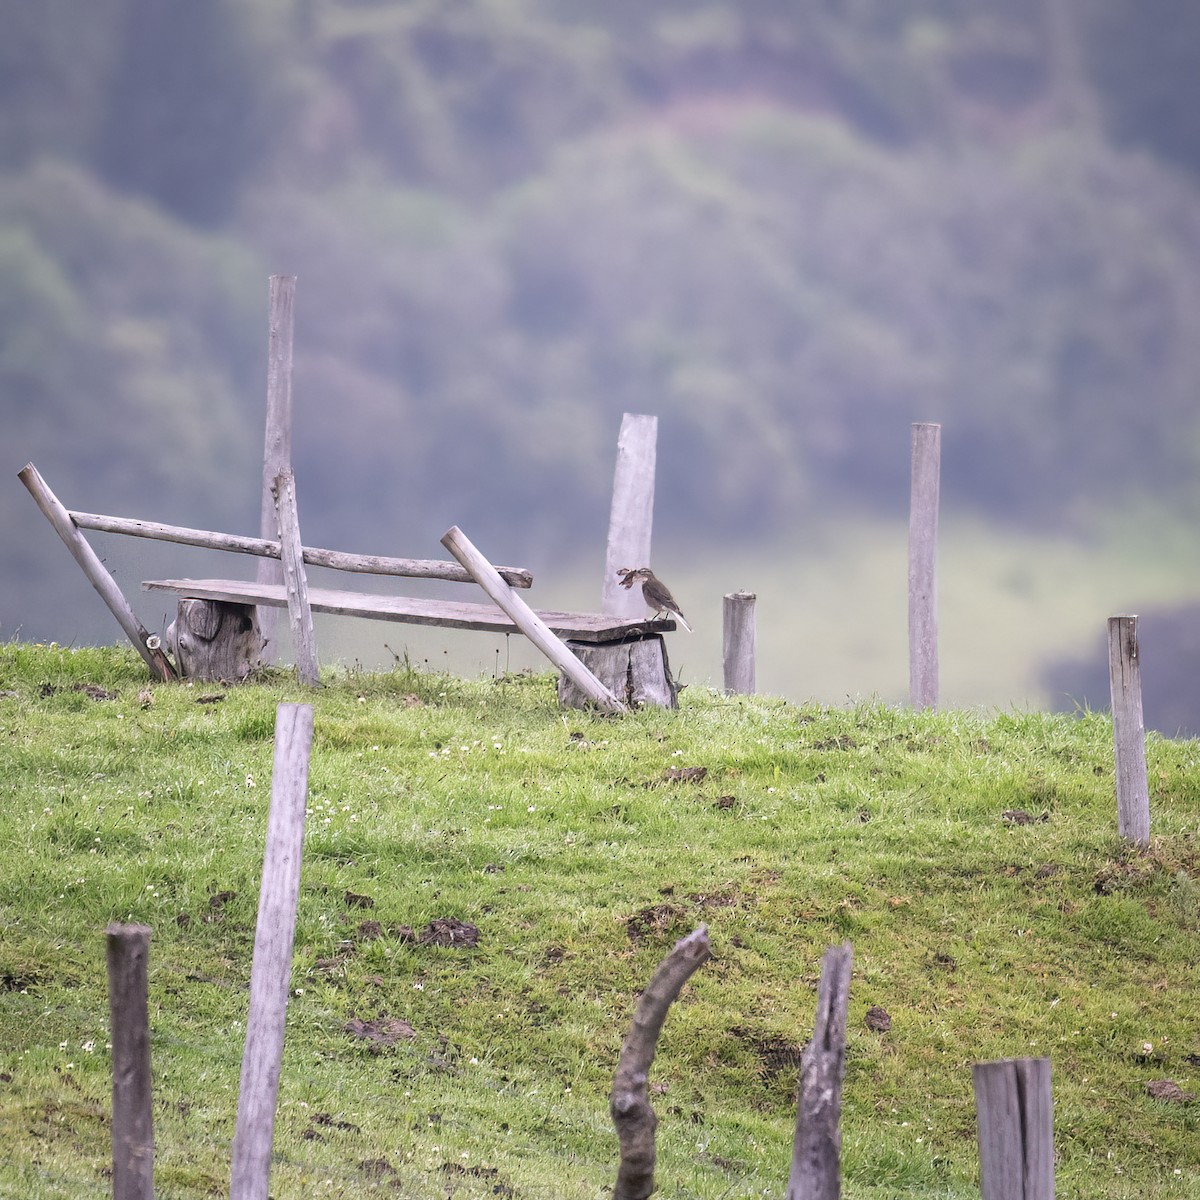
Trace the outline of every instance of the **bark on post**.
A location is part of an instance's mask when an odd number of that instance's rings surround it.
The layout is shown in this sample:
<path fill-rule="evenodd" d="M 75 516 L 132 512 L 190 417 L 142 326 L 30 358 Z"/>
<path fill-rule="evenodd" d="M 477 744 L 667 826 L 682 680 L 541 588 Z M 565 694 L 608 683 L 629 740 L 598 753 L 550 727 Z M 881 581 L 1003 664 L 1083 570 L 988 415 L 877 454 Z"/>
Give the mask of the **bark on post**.
<path fill-rule="evenodd" d="M 602 591 L 601 612 L 633 618 L 642 615 L 643 603 L 639 589 L 625 589 L 615 573 L 623 567 L 634 568 L 650 565 L 656 458 L 657 417 L 627 413 L 623 415 L 618 443 Z"/>
<path fill-rule="evenodd" d="M 1145 748 L 1145 738 L 1136 615 L 1113 616 L 1108 619 L 1109 657 L 1119 835 L 1142 846 L 1148 845 L 1150 837 L 1150 813 Z"/>
<path fill-rule="evenodd" d="M 159 646 L 157 637 L 152 637 L 137 618 L 116 582 L 73 522 L 68 512 L 41 477 L 31 462 L 19 472 L 19 477 L 111 612 L 154 676 L 165 682 L 177 678 L 176 671 Z"/>
<path fill-rule="evenodd" d="M 977 1112 L 982 1200 L 1054 1200 L 1053 1108 L 1050 1060 L 1026 1058 L 975 1064 L 972 1070 Z"/>
<path fill-rule="evenodd" d="M 151 930 L 148 926 L 111 924 L 106 933 L 113 1077 L 112 1113 L 113 1200 L 152 1200 L 154 1147 L 151 1099 L 151 1072 L 148 1009 L 148 959 Z"/>
<path fill-rule="evenodd" d="M 738 592 L 725 595 L 723 605 L 723 659 L 724 691 L 729 694 L 754 694 L 756 689 L 756 634 L 755 615 L 756 597 L 754 593 Z"/>
<path fill-rule="evenodd" d="M 273 482 L 272 491 L 276 507 L 289 620 L 299 681 L 306 686 L 318 686 L 320 682 L 312 614 L 309 599 L 300 533 L 294 476 L 290 470 L 281 473 Z"/>
<path fill-rule="evenodd" d="M 798 1108 L 787 1200 L 836 1200 L 840 1195 L 840 1109 L 845 1056 L 846 1027 L 853 949 L 848 942 L 839 947 L 830 947 L 825 953 L 819 985 L 813 1037 L 802 1053 L 798 1098 Z"/>
<path fill-rule="evenodd" d="M 267 1200 L 273 1130 L 283 1052 L 285 1019 L 290 981 L 298 899 L 309 762 L 313 729 L 313 708 L 309 705 L 281 704 L 277 711 L 272 789 L 250 982 L 250 1000 L 232 1154 L 231 1200 Z"/>
<path fill-rule="evenodd" d="M 263 643 L 257 620 L 258 609 L 252 605 L 224 601 L 182 597 L 178 602 L 176 619 L 168 628 L 165 641 L 174 654 L 180 675 L 186 678 L 215 681 L 242 682 L 256 669 L 261 660 Z"/>
<path fill-rule="evenodd" d="M 678 707 L 678 688 L 671 675 L 665 640 L 660 634 L 619 642 L 588 643 L 572 640 L 566 641 L 566 648 L 590 673 L 630 708 L 649 706 L 674 709 Z M 563 673 L 558 681 L 558 697 L 561 707 L 584 708 L 593 702 L 591 696 Z"/>
<path fill-rule="evenodd" d="M 456 525 L 443 535 L 441 542 L 471 574 L 487 594 L 518 628 L 559 670 L 565 674 L 603 711 L 618 713 L 626 711 L 626 706 L 575 657 L 545 623 L 501 578 L 494 568 Z"/>
<path fill-rule="evenodd" d="M 711 956 L 706 926 L 702 926 L 679 941 L 658 967 L 650 983 L 639 999 L 632 1024 L 622 1048 L 610 1098 L 610 1111 L 620 1143 L 620 1162 L 612 1200 L 645 1200 L 653 1191 L 657 1118 L 647 1099 L 648 1077 L 667 1012 L 689 978 Z"/>
<path fill-rule="evenodd" d="M 912 427 L 912 454 L 908 584 L 909 588 L 908 622 L 910 670 L 910 703 L 917 708 L 937 708 L 939 688 L 937 588 L 937 555 L 940 479 L 940 424 L 916 423 Z"/>
<path fill-rule="evenodd" d="M 277 522 L 272 488 L 277 475 L 291 469 L 293 416 L 292 385 L 294 322 L 295 276 L 274 275 L 269 278 L 268 345 L 267 389 L 260 529 L 263 539 L 274 540 Z M 270 655 L 274 656 L 278 615 L 273 608 L 265 607 L 259 612 L 259 620 Z M 281 584 L 284 570 L 279 562 L 264 558 L 257 565 L 257 582 Z"/>

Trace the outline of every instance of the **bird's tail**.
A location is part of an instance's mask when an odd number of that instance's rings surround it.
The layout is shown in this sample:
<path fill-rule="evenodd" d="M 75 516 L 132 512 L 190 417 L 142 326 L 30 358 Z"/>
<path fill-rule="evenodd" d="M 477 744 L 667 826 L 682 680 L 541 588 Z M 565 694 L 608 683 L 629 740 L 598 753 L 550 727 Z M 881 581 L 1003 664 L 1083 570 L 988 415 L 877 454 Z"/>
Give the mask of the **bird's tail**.
<path fill-rule="evenodd" d="M 675 612 L 675 615 L 686 631 L 690 633 L 694 632 L 691 627 L 681 613 Z"/>

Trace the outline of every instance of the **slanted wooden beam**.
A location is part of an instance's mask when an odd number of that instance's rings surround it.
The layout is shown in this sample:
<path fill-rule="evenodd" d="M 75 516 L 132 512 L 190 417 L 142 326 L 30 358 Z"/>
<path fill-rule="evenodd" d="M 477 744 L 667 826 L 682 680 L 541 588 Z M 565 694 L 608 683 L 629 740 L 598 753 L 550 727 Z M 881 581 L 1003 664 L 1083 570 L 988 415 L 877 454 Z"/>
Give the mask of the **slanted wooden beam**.
<path fill-rule="evenodd" d="M 272 490 L 275 500 L 282 553 L 284 584 L 287 593 L 289 620 L 299 681 L 305 686 L 316 687 L 320 682 L 313 623 L 306 575 L 304 571 L 294 476 L 290 470 L 281 473 L 274 481 Z"/>
<path fill-rule="evenodd" d="M 153 674 L 163 682 L 177 678 L 176 671 L 158 644 L 158 638 L 153 638 L 137 618 L 116 582 L 72 520 L 69 513 L 50 489 L 31 462 L 19 472 L 19 477 L 84 572 L 89 581 L 108 607 Z"/>

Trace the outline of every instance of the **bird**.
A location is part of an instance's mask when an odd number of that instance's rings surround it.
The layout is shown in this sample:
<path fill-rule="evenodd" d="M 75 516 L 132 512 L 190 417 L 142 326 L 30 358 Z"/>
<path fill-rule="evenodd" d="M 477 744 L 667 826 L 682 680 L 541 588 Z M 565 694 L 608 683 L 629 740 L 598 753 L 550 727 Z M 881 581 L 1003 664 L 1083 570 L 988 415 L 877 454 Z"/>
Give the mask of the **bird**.
<path fill-rule="evenodd" d="M 621 585 L 629 589 L 635 581 L 640 580 L 642 584 L 642 594 L 647 606 L 653 610 L 655 617 L 665 612 L 674 615 L 688 632 L 693 632 L 668 588 L 654 574 L 650 568 L 642 567 L 634 569 L 623 568 L 616 573 L 623 578 Z"/>

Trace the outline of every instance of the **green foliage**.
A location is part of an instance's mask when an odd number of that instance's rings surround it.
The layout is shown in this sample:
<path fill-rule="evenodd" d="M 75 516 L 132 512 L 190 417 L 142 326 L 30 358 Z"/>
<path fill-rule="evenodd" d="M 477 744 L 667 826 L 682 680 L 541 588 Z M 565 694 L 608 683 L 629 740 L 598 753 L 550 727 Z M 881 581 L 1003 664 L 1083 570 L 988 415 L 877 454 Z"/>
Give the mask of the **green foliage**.
<path fill-rule="evenodd" d="M 470 683 L 402 668 L 385 675 L 328 674 L 321 691 L 304 694 L 281 672 L 201 705 L 196 688 L 152 685 L 131 653 L 9 644 L 0 653 L 0 850 L 9 866 L 0 885 L 0 1127 L 7 1147 L 0 1188 L 41 1196 L 107 1194 L 109 1073 L 102 929 L 111 919 L 149 922 L 157 1188 L 183 1198 L 221 1192 L 227 1181 L 271 767 L 270 722 L 279 701 L 304 699 L 316 708 L 304 860 L 272 1181 L 275 1193 L 588 1196 L 612 1182 L 616 1151 L 606 1094 L 636 993 L 675 938 L 706 922 L 715 951 L 669 1014 L 650 1082 L 659 1121 L 658 1190 L 676 1198 L 778 1193 L 787 1174 L 798 1054 L 811 1026 L 819 959 L 825 946 L 849 937 L 855 952 L 843 1118 L 846 1195 L 866 1198 L 977 1195 L 970 1062 L 985 1058 L 1045 1054 L 1053 1059 L 1058 1191 L 1065 1196 L 1182 1200 L 1196 1191 L 1196 1105 L 1151 1099 L 1145 1084 L 1167 1077 L 1196 1092 L 1193 996 L 1198 982 L 1196 742 L 1149 740 L 1154 844 L 1139 854 L 1115 839 L 1110 723 L 1101 716 L 926 714 L 874 704 L 835 708 L 687 691 L 680 712 L 647 711 L 617 721 L 558 711 L 548 677 Z M 469 950 L 422 943 L 428 924 L 449 917 L 475 926 L 480 940 Z M 703 782 L 669 783 L 666 768 L 706 766 Z M 863 1024 L 872 1004 L 892 1015 L 886 1034 Z M 75 689 L 87 682 L 115 695 L 102 700 Z"/>

